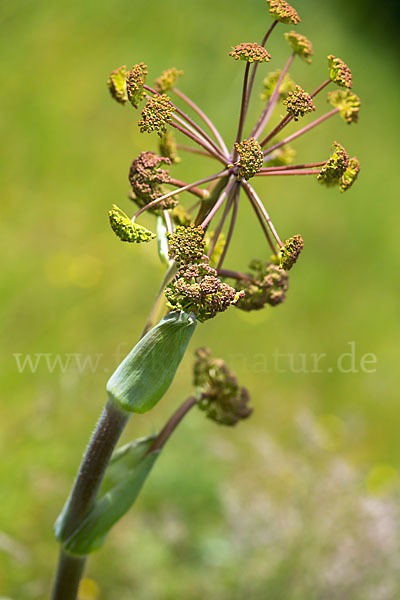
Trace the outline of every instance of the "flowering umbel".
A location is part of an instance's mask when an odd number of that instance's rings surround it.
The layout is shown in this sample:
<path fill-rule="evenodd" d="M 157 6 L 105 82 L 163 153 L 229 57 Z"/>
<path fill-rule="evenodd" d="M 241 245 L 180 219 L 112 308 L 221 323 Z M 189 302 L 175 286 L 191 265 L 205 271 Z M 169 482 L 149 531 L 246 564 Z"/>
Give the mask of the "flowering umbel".
<path fill-rule="evenodd" d="M 294 120 L 296 121 L 307 114 L 316 110 L 316 108 L 313 102 L 311 95 L 304 91 L 300 86 L 296 85 L 295 89 L 289 92 L 287 97 L 282 104 L 286 105 L 286 108 L 289 115 L 293 116 Z"/>
<path fill-rule="evenodd" d="M 267 62 L 271 60 L 271 56 L 264 47 L 256 43 L 241 43 L 233 48 L 229 55 L 237 60 L 245 61 L 251 63 L 260 63 Z"/>
<path fill-rule="evenodd" d="M 338 58 L 333 55 L 328 56 L 329 71 L 329 75 L 331 80 L 339 86 L 345 88 L 352 89 L 352 76 L 350 68 L 339 58 Z"/>
<path fill-rule="evenodd" d="M 145 228 L 131 221 L 128 216 L 115 205 L 112 208 L 109 212 L 110 225 L 117 236 L 123 241 L 133 243 L 149 242 L 157 236 Z"/>
<path fill-rule="evenodd" d="M 147 67 L 142 61 L 141 63 L 134 65 L 128 74 L 126 82 L 127 94 L 129 100 L 134 107 L 138 108 L 139 103 L 142 101 L 145 96 L 144 86 L 145 84 L 147 73 L 148 75 Z"/>
<path fill-rule="evenodd" d="M 243 178 L 247 180 L 255 176 L 258 171 L 262 168 L 264 158 L 262 149 L 259 143 L 253 138 L 246 140 L 244 140 L 240 143 L 235 143 L 235 147 L 239 155 L 238 168 L 238 179 Z"/>
<path fill-rule="evenodd" d="M 341 117 L 349 124 L 357 123 L 361 104 L 360 98 L 355 94 L 348 90 L 336 90 L 328 93 L 328 100 L 332 106 L 339 109 Z"/>
<path fill-rule="evenodd" d="M 163 72 L 160 77 L 156 79 L 154 87 L 157 92 L 161 94 L 165 93 L 174 87 L 176 83 L 180 76 L 182 76 L 184 72 L 173 67 L 164 71 Z"/>
<path fill-rule="evenodd" d="M 360 163 L 356 157 L 352 157 L 349 161 L 347 168 L 343 174 L 339 181 L 339 185 L 341 192 L 347 191 L 353 184 L 356 180 L 359 174 L 360 168 Z"/>
<path fill-rule="evenodd" d="M 304 36 L 294 31 L 284 34 L 285 37 L 292 49 L 296 54 L 302 58 L 310 65 L 312 61 L 313 51 L 313 47 L 311 41 Z"/>
<path fill-rule="evenodd" d="M 301 235 L 298 234 L 286 240 L 285 245 L 281 248 L 280 261 L 280 267 L 285 270 L 290 270 L 294 265 L 297 261 L 302 250 L 304 246 L 304 242 Z"/>
<path fill-rule="evenodd" d="M 167 133 L 167 129 L 166 125 L 171 122 L 174 111 L 174 107 L 172 105 L 168 96 L 164 94 L 160 95 L 155 95 L 148 99 L 144 108 L 141 113 L 142 117 L 138 124 L 141 132 L 149 132 L 156 131 L 159 135 L 161 137 Z"/>
<path fill-rule="evenodd" d="M 342 145 L 335 141 L 332 146 L 330 159 L 327 162 L 322 168 L 320 172 L 317 176 L 318 181 L 328 186 L 332 186 L 339 183 L 340 179 L 344 174 L 348 166 L 349 160 L 348 154 Z"/>
<path fill-rule="evenodd" d="M 124 104 L 128 101 L 128 98 L 126 86 L 126 81 L 128 73 L 125 65 L 124 65 L 112 71 L 107 82 L 109 90 L 113 98 L 119 103 Z"/>
<path fill-rule="evenodd" d="M 243 291 L 244 295 L 237 304 L 237 308 L 248 312 L 264 308 L 266 304 L 273 306 L 280 304 L 286 299 L 286 293 L 288 289 L 288 274 L 278 266 L 269 262 L 264 262 L 258 259 L 254 259 L 249 263 L 250 275 L 241 276 L 235 284 L 236 288 Z"/>
<path fill-rule="evenodd" d="M 261 95 L 261 99 L 266 101 L 270 99 L 283 72 L 279 69 L 273 72 L 270 72 L 263 82 L 264 89 Z M 295 84 L 289 74 L 285 73 L 280 83 L 279 88 L 279 100 L 284 99 L 290 91 L 294 89 Z"/>
<path fill-rule="evenodd" d="M 246 388 L 239 386 L 237 378 L 222 359 L 212 358 L 209 348 L 199 348 L 196 352 L 196 359 L 193 372 L 193 379 L 199 408 L 204 411 L 207 417 L 220 425 L 233 426 L 252 415 L 253 410 L 249 405 L 250 397 Z"/>
<path fill-rule="evenodd" d="M 300 22 L 300 18 L 296 10 L 284 0 L 266 0 L 269 5 L 269 11 L 272 17 L 276 20 L 283 23 L 296 25 Z"/>
<path fill-rule="evenodd" d="M 170 159 L 159 156 L 151 151 L 143 152 L 132 162 L 129 173 L 129 181 L 131 185 L 133 193 L 133 198 L 139 206 L 144 206 L 162 196 L 165 192 L 161 185 L 170 182 L 169 171 L 160 167 L 164 163 L 169 165 L 171 163 Z M 170 209 L 177 205 L 177 200 L 173 197 L 160 202 L 153 210 L 157 211 L 160 209 Z"/>

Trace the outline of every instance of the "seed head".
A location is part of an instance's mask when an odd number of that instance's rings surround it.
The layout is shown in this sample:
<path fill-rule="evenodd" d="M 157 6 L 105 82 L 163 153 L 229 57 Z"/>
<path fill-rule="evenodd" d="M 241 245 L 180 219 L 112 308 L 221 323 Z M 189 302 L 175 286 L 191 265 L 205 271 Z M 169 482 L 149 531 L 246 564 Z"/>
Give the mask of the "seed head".
<path fill-rule="evenodd" d="M 212 359 L 210 350 L 206 348 L 201 348 L 196 351 L 196 360 L 194 366 L 194 384 L 199 408 L 206 413 L 206 417 L 221 425 L 234 426 L 241 420 L 248 418 L 254 410 L 248 406 L 250 399 L 247 389 L 239 386 L 237 378 L 222 359 Z"/>
<path fill-rule="evenodd" d="M 126 85 L 126 81 L 128 74 L 128 72 L 125 65 L 124 65 L 112 71 L 107 82 L 108 87 L 112 97 L 118 102 L 122 104 L 126 103 L 128 99 Z"/>
<path fill-rule="evenodd" d="M 236 288 L 244 291 L 244 297 L 237 303 L 237 308 L 246 311 L 260 310 L 267 304 L 275 306 L 285 301 L 288 285 L 288 274 L 276 265 L 256 259 L 254 259 L 249 266 L 251 272 L 248 278 L 239 279 Z"/>
<path fill-rule="evenodd" d="M 348 167 L 340 179 L 339 185 L 341 192 L 347 191 L 353 184 L 356 180 L 360 171 L 360 163 L 356 157 L 352 157 L 349 161 Z"/>
<path fill-rule="evenodd" d="M 296 85 L 295 90 L 289 92 L 287 97 L 283 103 L 286 107 L 287 111 L 289 115 L 293 116 L 295 121 L 299 120 L 299 118 L 304 116 L 308 113 L 312 112 L 316 110 L 316 108 L 313 102 L 311 95 L 304 91 L 300 86 Z"/>
<path fill-rule="evenodd" d="M 167 287 L 165 293 L 168 302 L 168 306 L 173 310 L 183 310 L 186 312 L 194 312 L 198 321 L 203 322 L 214 317 L 220 312 L 224 312 L 230 306 L 236 304 L 243 295 L 243 292 L 238 292 L 233 288 L 227 284 L 222 282 L 217 276 L 217 271 L 205 263 L 193 264 L 180 268 L 177 275 L 174 279 Z"/>
<path fill-rule="evenodd" d="M 146 93 L 144 89 L 144 85 L 146 80 L 147 72 L 147 66 L 143 62 L 134 65 L 131 70 L 128 74 L 126 82 L 127 94 L 129 100 L 134 107 L 138 109 L 139 102 L 145 97 Z"/>
<path fill-rule="evenodd" d="M 314 55 L 312 43 L 304 36 L 295 32 L 296 31 L 292 31 L 284 34 L 285 37 L 292 49 L 296 54 L 302 58 L 310 65 L 312 61 L 311 57 Z"/>
<path fill-rule="evenodd" d="M 348 90 L 336 90 L 328 93 L 328 100 L 332 106 L 340 108 L 340 113 L 344 120 L 349 124 L 358 122 L 359 111 L 361 104 L 360 98 L 355 94 Z"/>
<path fill-rule="evenodd" d="M 257 62 L 258 63 L 262 63 L 267 62 L 271 60 L 271 56 L 264 47 L 256 43 L 241 43 L 233 48 L 229 55 L 238 60 L 245 61 L 251 63 Z"/>
<path fill-rule="evenodd" d="M 239 143 L 235 143 L 235 147 L 239 155 L 239 162 L 237 163 L 239 168 L 238 173 L 238 179 L 244 179 L 248 180 L 256 174 L 263 166 L 263 151 L 259 143 L 254 138 L 250 138 Z"/>
<path fill-rule="evenodd" d="M 278 81 L 281 74 L 281 70 L 277 70 L 273 72 L 270 72 L 263 82 L 264 89 L 261 95 L 261 99 L 267 102 L 272 95 L 276 87 Z M 294 89 L 295 84 L 288 73 L 286 73 L 279 88 L 279 94 L 278 99 L 281 100 L 287 96 L 288 92 Z"/>
<path fill-rule="evenodd" d="M 129 179 L 136 202 L 140 207 L 144 206 L 163 195 L 165 193 L 161 185 L 169 182 L 170 178 L 168 170 L 160 168 L 161 163 L 170 164 L 170 158 L 161 157 L 151 151 L 147 152 L 142 152 L 137 159 L 132 162 L 129 173 Z M 173 197 L 162 201 L 152 209 L 155 212 L 172 208 L 177 205 L 177 200 Z"/>
<path fill-rule="evenodd" d="M 287 271 L 291 269 L 296 262 L 304 246 L 304 242 L 301 235 L 298 234 L 285 241 L 284 247 L 281 248 L 280 263 L 280 268 L 284 269 Z"/>
<path fill-rule="evenodd" d="M 117 236 L 123 241 L 131 243 L 149 242 L 157 236 L 145 228 L 135 223 L 133 223 L 125 213 L 114 204 L 112 208 L 109 212 L 110 225 Z"/>
<path fill-rule="evenodd" d="M 163 71 L 160 77 L 156 79 L 154 87 L 157 92 L 161 94 L 165 93 L 175 86 L 177 79 L 184 74 L 184 71 L 178 70 L 174 67 Z"/>
<path fill-rule="evenodd" d="M 144 108 L 141 113 L 142 117 L 138 124 L 141 132 L 149 132 L 156 131 L 161 138 L 167 131 L 166 125 L 171 122 L 173 113 L 175 109 L 172 105 L 169 97 L 164 94 L 160 95 L 155 95 L 148 99 Z"/>
<path fill-rule="evenodd" d="M 266 0 L 269 5 L 269 11 L 272 17 L 276 20 L 283 23 L 297 25 L 301 20 L 296 10 L 291 6 L 284 0 Z"/>
<path fill-rule="evenodd" d="M 204 261 L 207 258 L 204 254 L 205 245 L 204 236 L 204 230 L 199 226 L 196 227 L 192 222 L 188 227 L 180 226 L 176 227 L 175 232 L 168 235 L 169 247 L 169 255 L 171 259 L 174 259 L 178 266 L 181 268 L 192 263 L 196 263 Z"/>
<path fill-rule="evenodd" d="M 329 76 L 331 80 L 339 86 L 345 88 L 351 89 L 352 85 L 352 76 L 350 68 L 339 58 L 338 58 L 333 55 L 328 55 L 329 72 Z"/>
<path fill-rule="evenodd" d="M 181 161 L 180 157 L 178 156 L 176 143 L 174 134 L 172 131 L 168 131 L 159 139 L 159 149 L 160 155 L 166 157 L 170 159 L 171 163 L 176 164 L 180 163 Z"/>
<path fill-rule="evenodd" d="M 339 183 L 340 179 L 348 167 L 349 159 L 347 152 L 342 145 L 335 141 L 331 149 L 331 157 L 323 167 L 317 177 L 318 181 L 328 186 L 332 186 Z"/>

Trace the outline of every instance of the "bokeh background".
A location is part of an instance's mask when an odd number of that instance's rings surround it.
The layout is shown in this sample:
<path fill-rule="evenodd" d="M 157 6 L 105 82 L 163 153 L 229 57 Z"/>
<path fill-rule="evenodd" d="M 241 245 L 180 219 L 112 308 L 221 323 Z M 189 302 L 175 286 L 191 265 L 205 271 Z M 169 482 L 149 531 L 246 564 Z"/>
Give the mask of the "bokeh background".
<path fill-rule="evenodd" d="M 311 67 L 296 60 L 290 74 L 308 91 L 326 78 L 326 54 L 335 53 L 352 66 L 354 90 L 364 101 L 359 124 L 348 126 L 338 117 L 295 143 L 299 162 L 324 160 L 335 138 L 362 161 L 362 172 L 356 186 L 346 194 L 320 187 L 313 178 L 267 178 L 257 181 L 257 187 L 283 238 L 301 231 L 307 245 L 293 273 L 286 304 L 251 315 L 234 309 L 198 327 L 178 376 L 162 403 L 150 414 L 132 419 L 122 441 L 157 431 L 176 406 L 190 393 L 194 348 L 205 344 L 235 367 L 242 384 L 249 388 L 255 410 L 253 418 L 233 429 L 218 427 L 194 410 L 171 439 L 135 507 L 111 533 L 104 548 L 90 559 L 80 598 L 129 600 L 284 598 L 288 600 L 396 600 L 400 593 L 400 452 L 398 275 L 400 258 L 398 173 L 399 101 L 397 5 L 386 1 L 384 12 L 373 3 L 307 1 L 295 3 L 303 20 L 297 30 L 312 39 L 316 55 Z M 104 85 L 111 69 L 143 60 L 150 66 L 150 80 L 172 65 L 186 71 L 180 87 L 207 111 L 231 143 L 236 125 L 243 69 L 227 55 L 232 44 L 260 39 L 270 22 L 264 0 L 219 2 L 97 0 L 21 1 L 1 3 L 2 104 L 1 289 L 3 357 L 1 361 L 0 596 L 13 600 L 33 600 L 47 598 L 58 552 L 51 528 L 66 496 L 88 438 L 105 400 L 105 384 L 117 353 L 126 352 L 137 339 L 163 272 L 153 244 L 132 248 L 119 243 L 108 227 L 107 211 L 114 201 L 129 212 L 127 172 L 131 161 L 141 150 L 157 149 L 157 136 L 139 135 L 135 110 L 114 104 Z M 244 269 L 249 259 L 267 252 L 251 212 L 244 202 L 228 265 Z M 43 361 L 19 373 L 14 354 L 101 355 L 96 373 L 73 365 L 50 372 Z M 300 369 L 299 354 L 327 353 L 321 373 L 276 372 L 273 352 L 293 353 Z M 206 158 L 190 156 L 172 171 L 179 179 L 198 179 L 216 168 Z M 283 66 L 289 52 L 279 25 L 268 47 L 274 59 L 261 74 Z M 335 366 L 338 357 L 348 351 L 354 342 L 357 372 L 342 373 Z M 376 354 L 376 372 L 366 373 L 359 368 L 362 355 Z M 328 108 L 324 94 L 318 100 L 319 115 Z M 256 97 L 251 113 L 256 116 L 262 105 Z"/>

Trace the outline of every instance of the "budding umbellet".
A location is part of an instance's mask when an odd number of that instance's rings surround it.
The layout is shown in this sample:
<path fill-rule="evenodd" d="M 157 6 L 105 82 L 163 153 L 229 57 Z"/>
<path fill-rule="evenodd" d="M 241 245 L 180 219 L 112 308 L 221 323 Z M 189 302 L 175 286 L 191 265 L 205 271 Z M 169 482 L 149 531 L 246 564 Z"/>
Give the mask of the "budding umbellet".
<path fill-rule="evenodd" d="M 356 180 L 360 171 L 360 163 L 356 157 L 352 157 L 349 161 L 348 165 L 345 171 L 339 181 L 339 185 L 341 192 L 347 191 L 353 184 Z"/>
<path fill-rule="evenodd" d="M 332 146 L 330 159 L 327 162 L 322 168 L 320 172 L 317 176 L 318 181 L 328 186 L 332 186 L 339 183 L 340 179 L 348 167 L 349 158 L 347 153 L 343 146 L 336 141 Z"/>
<path fill-rule="evenodd" d="M 235 59 L 252 63 L 256 62 L 259 63 L 267 62 L 271 60 L 271 56 L 264 47 L 256 43 L 241 43 L 233 48 L 229 55 Z"/>
<path fill-rule="evenodd" d="M 160 76 L 156 79 L 154 87 L 157 92 L 161 94 L 165 93 L 175 86 L 176 82 L 180 76 L 182 76 L 184 72 L 173 67 L 164 71 Z"/>
<path fill-rule="evenodd" d="M 142 62 L 141 63 L 134 65 L 127 75 L 126 85 L 128 98 L 134 108 L 138 108 L 139 103 L 143 100 L 146 94 L 144 87 L 146 81 L 146 77 L 148 73 L 146 65 Z"/>
<path fill-rule="evenodd" d="M 170 101 L 170 98 L 164 94 L 160 95 L 155 95 L 147 100 L 146 104 L 142 111 L 141 116 L 142 117 L 138 124 L 141 132 L 146 132 L 148 133 L 156 131 L 161 138 L 167 131 L 166 125 L 171 122 L 174 111 L 175 110 Z"/>
<path fill-rule="evenodd" d="M 316 110 L 316 108 L 313 102 L 311 95 L 304 91 L 300 86 L 296 85 L 295 89 L 289 92 L 287 97 L 283 103 L 286 107 L 287 111 L 289 115 L 293 116 L 294 120 L 296 121 L 307 114 Z"/>
<path fill-rule="evenodd" d="M 128 73 L 125 65 L 124 65 L 112 71 L 107 82 L 108 87 L 111 94 L 114 99 L 121 104 L 125 104 L 128 100 L 126 85 L 126 81 Z"/>
<path fill-rule="evenodd" d="M 336 57 L 333 54 L 328 56 L 329 71 L 329 75 L 331 80 L 339 86 L 345 88 L 351 89 L 352 85 L 352 74 L 350 69 L 341 59 Z"/>
<path fill-rule="evenodd" d="M 266 0 L 269 5 L 269 11 L 272 17 L 276 20 L 283 23 L 297 25 L 301 20 L 296 10 L 289 4 L 284 0 Z"/>
<path fill-rule="evenodd" d="M 280 259 L 280 267 L 285 270 L 290 270 L 294 265 L 297 261 L 302 250 L 304 246 L 304 242 L 301 235 L 298 234 L 286 240 L 285 245 L 281 248 Z"/>
<path fill-rule="evenodd" d="M 254 176 L 263 166 L 263 152 L 261 146 L 254 138 L 250 138 L 239 143 L 235 143 L 235 147 L 239 155 L 238 170 L 238 179 L 244 178 L 244 179 L 248 180 Z"/>
<path fill-rule="evenodd" d="M 361 104 L 360 98 L 349 90 L 337 90 L 328 93 L 328 100 L 332 106 L 340 109 L 340 114 L 348 124 L 357 123 Z"/>
<path fill-rule="evenodd" d="M 263 84 L 264 89 L 261 95 L 261 99 L 267 101 L 272 95 L 275 89 L 282 72 L 279 68 L 278 70 L 269 73 L 267 77 L 264 79 Z M 279 86 L 279 94 L 278 99 L 281 100 L 287 97 L 288 92 L 294 89 L 295 85 L 292 79 L 287 72 L 284 77 Z"/>
<path fill-rule="evenodd" d="M 131 243 L 149 242 L 157 236 L 142 226 L 132 222 L 124 212 L 115 205 L 112 208 L 109 212 L 109 219 L 111 227 L 117 236 L 123 241 Z"/>
<path fill-rule="evenodd" d="M 296 54 L 302 58 L 310 65 L 312 61 L 312 56 L 314 55 L 312 43 L 305 36 L 295 32 L 296 31 L 292 31 L 284 34 L 285 37 L 292 49 Z"/>
<path fill-rule="evenodd" d="M 250 262 L 249 267 L 250 271 L 249 275 L 238 279 L 235 285 L 236 289 L 244 291 L 244 295 L 236 305 L 240 310 L 249 311 L 264 309 L 265 305 L 276 306 L 284 302 L 288 288 L 288 274 L 282 269 L 270 262 L 265 262 L 258 259 L 255 259 Z"/>
<path fill-rule="evenodd" d="M 134 196 L 132 197 L 139 206 L 144 206 L 162 196 L 164 192 L 162 185 L 168 183 L 170 179 L 169 171 L 160 167 L 163 163 L 168 165 L 172 162 L 168 158 L 159 156 L 151 151 L 143 152 L 132 162 L 129 173 L 129 181 L 131 185 Z M 166 209 L 173 208 L 177 203 L 176 199 L 172 197 L 160 202 L 160 203 L 152 209 L 157 212 L 161 209 Z"/>

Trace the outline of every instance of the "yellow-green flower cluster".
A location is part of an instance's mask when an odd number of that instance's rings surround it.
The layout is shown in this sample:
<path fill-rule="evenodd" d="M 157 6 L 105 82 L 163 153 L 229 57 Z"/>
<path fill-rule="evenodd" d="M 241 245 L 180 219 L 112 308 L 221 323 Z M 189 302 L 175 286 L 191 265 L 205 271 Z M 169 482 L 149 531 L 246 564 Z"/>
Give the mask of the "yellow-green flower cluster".
<path fill-rule="evenodd" d="M 293 116 L 295 121 L 299 120 L 299 118 L 304 116 L 308 113 L 312 112 L 316 110 L 316 108 L 313 102 L 311 95 L 304 91 L 300 86 L 296 85 L 295 89 L 289 92 L 287 97 L 283 103 L 286 107 L 287 111 L 289 115 Z"/>
<path fill-rule="evenodd" d="M 361 104 L 360 98 L 349 90 L 336 90 L 328 93 L 328 100 L 332 106 L 340 109 L 340 114 L 345 121 L 349 124 L 358 122 L 359 111 Z"/>
<path fill-rule="evenodd" d="M 330 158 L 322 168 L 317 176 L 318 181 L 328 186 L 332 186 L 338 184 L 342 176 L 345 172 L 348 166 L 349 160 L 348 154 L 342 145 L 335 141 L 332 146 Z"/>
<path fill-rule="evenodd" d="M 239 180 L 243 178 L 248 180 L 256 174 L 263 167 L 263 151 L 259 143 L 254 138 L 250 138 L 239 143 L 235 143 L 235 147 L 239 155 L 238 170 L 238 178 Z"/>
<path fill-rule="evenodd" d="M 244 291 L 244 297 L 237 303 L 237 308 L 246 311 L 260 310 L 267 304 L 275 306 L 285 301 L 288 285 L 288 275 L 284 270 L 269 262 L 266 263 L 258 259 L 254 259 L 249 265 L 250 273 L 248 277 L 240 279 L 235 284 L 236 289 Z"/>
<path fill-rule="evenodd" d="M 262 46 L 256 43 L 241 43 L 233 48 L 229 55 L 236 60 L 240 60 L 245 61 L 251 63 L 262 63 L 270 61 L 271 57 L 267 50 Z"/>
<path fill-rule="evenodd" d="M 133 223 L 125 213 L 114 204 L 112 208 L 109 212 L 109 218 L 110 224 L 114 232 L 120 239 L 122 241 L 130 243 L 134 243 L 149 242 L 157 236 L 145 228 L 135 223 Z"/>
<path fill-rule="evenodd" d="M 333 55 L 329 55 L 328 57 L 329 72 L 329 76 L 331 80 L 339 86 L 344 88 L 351 89 L 352 85 L 352 76 L 350 68 L 339 58 L 338 58 Z"/>
<path fill-rule="evenodd" d="M 302 250 L 304 246 L 304 242 L 302 236 L 298 234 L 285 241 L 283 248 L 281 248 L 280 259 L 280 268 L 281 268 L 287 271 L 291 269 L 297 261 Z"/>
<path fill-rule="evenodd" d="M 157 92 L 161 94 L 165 93 L 175 86 L 176 82 L 180 76 L 184 75 L 184 71 L 178 70 L 174 67 L 166 70 L 156 79 L 154 87 Z"/>
<path fill-rule="evenodd" d="M 135 64 L 129 72 L 127 76 L 126 85 L 128 98 L 132 105 L 137 109 L 141 99 L 142 101 L 146 94 L 144 87 L 146 81 L 146 77 L 148 72 L 147 67 L 142 61 L 141 63 Z"/>
<path fill-rule="evenodd" d="M 291 31 L 284 34 L 285 37 L 292 49 L 296 54 L 302 58 L 310 65 L 312 61 L 313 51 L 313 47 L 311 41 L 304 36 L 295 32 L 296 31 Z"/>
<path fill-rule="evenodd" d="M 341 192 L 345 192 L 351 187 L 358 177 L 360 170 L 360 163 L 356 157 L 354 157 L 349 160 L 348 166 L 346 170 L 343 174 L 339 181 L 339 185 Z"/>
<path fill-rule="evenodd" d="M 167 131 L 166 125 L 172 121 L 172 116 L 175 110 L 170 101 L 170 98 L 164 94 L 161 95 L 155 95 L 147 100 L 146 104 L 142 111 L 141 115 L 142 117 L 138 124 L 141 132 L 151 132 L 156 131 L 161 138 Z"/>
<path fill-rule="evenodd" d="M 269 7 L 269 11 L 272 17 L 276 20 L 283 23 L 297 25 L 301 20 L 296 10 L 289 4 L 284 0 L 267 0 Z"/>
<path fill-rule="evenodd" d="M 178 266 L 180 267 L 184 265 L 203 261 L 208 259 L 204 254 L 205 245 L 204 236 L 204 230 L 199 226 L 196 227 L 193 223 L 188 226 L 189 227 L 181 226 L 176 227 L 174 233 L 168 235 L 169 247 L 169 254 L 170 258 L 174 259 Z"/>
<path fill-rule="evenodd" d="M 126 81 L 128 74 L 128 72 L 125 65 L 124 65 L 112 71 L 107 82 L 108 87 L 112 97 L 119 103 L 124 104 L 128 101 L 128 98 L 126 86 Z"/>

